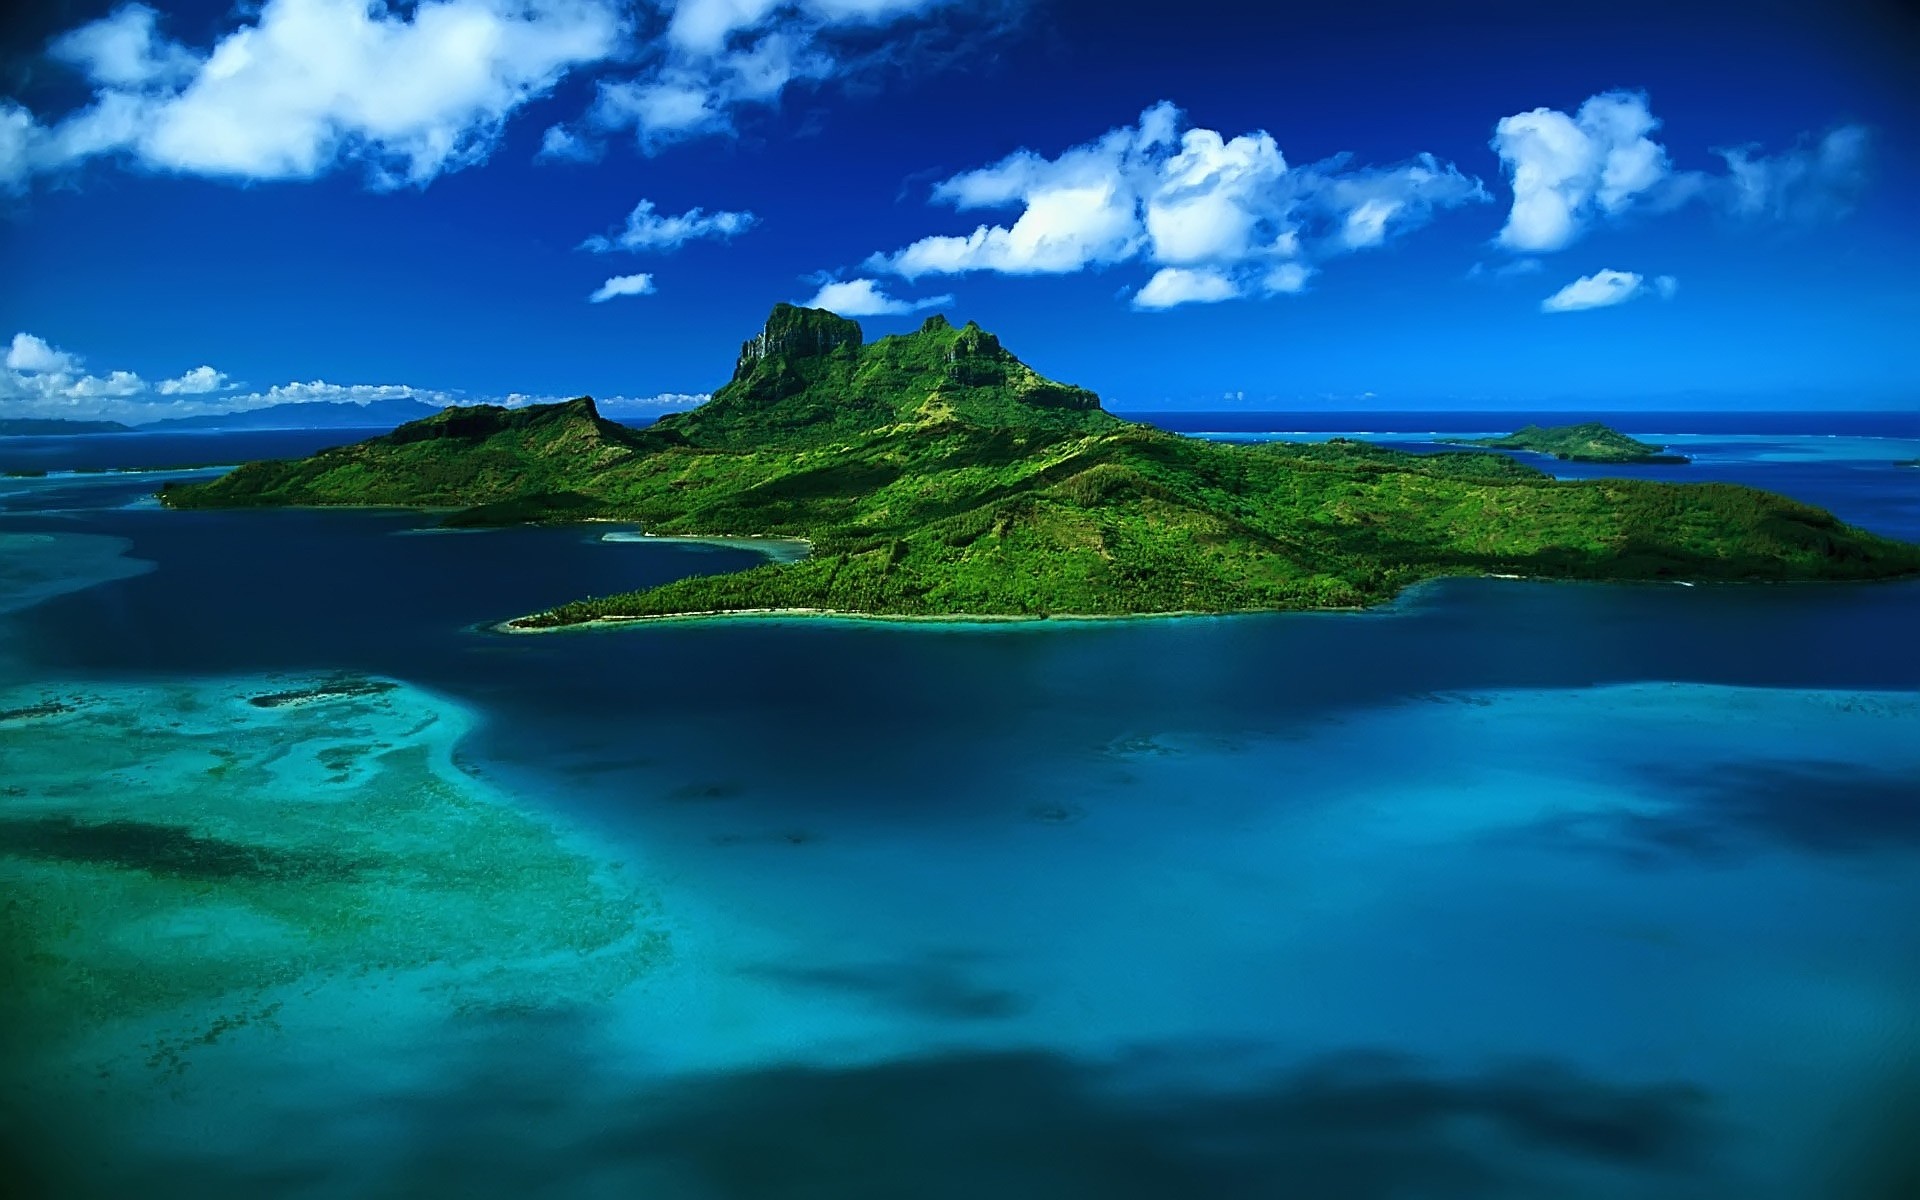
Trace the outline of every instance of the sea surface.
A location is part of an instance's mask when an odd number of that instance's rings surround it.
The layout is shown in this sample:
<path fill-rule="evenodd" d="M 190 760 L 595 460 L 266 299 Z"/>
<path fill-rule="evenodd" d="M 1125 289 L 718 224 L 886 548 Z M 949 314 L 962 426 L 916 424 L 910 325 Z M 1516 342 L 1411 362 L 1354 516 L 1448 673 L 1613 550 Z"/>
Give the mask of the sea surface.
<path fill-rule="evenodd" d="M 103 468 L 204 466 L 351 440 L 319 433 L 0 439 L 0 490 L 0 775 L 0 965 L 59 985 L 0 1109 L 0 1150 L 46 1195 L 728 1197 L 1889 1197 L 1920 1191 L 1920 586 L 1613 586 L 1451 579 L 1374 612 L 987 626 L 753 618 L 535 636 L 492 633 L 494 621 L 561 601 L 760 562 L 748 549 L 636 541 L 609 527 L 444 533 L 392 512 L 165 512 L 149 496 L 173 472 L 95 473 Z M 1645 413 L 1619 423 L 1695 458 L 1637 474 L 1768 486 L 1886 535 L 1920 540 L 1920 426 L 1903 414 L 1734 422 Z M 1435 436 L 1505 432 L 1514 418 L 1423 413 L 1366 435 L 1425 452 Z M 1356 435 L 1273 419 L 1190 430 L 1235 437 Z"/>

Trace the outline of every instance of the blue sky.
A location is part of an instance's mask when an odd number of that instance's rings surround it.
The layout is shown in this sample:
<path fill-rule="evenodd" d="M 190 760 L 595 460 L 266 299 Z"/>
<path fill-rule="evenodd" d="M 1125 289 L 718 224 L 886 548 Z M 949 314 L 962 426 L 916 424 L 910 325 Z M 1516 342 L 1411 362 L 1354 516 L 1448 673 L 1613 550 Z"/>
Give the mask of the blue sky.
<path fill-rule="evenodd" d="M 1609 4 L 1566 15 L 1538 2 L 1324 6 L 905 0 L 685 0 L 650 6 L 604 0 L 268 0 L 243 6 L 53 4 L 8 30 L 0 92 L 0 339 L 10 334 L 0 414 L 153 418 L 294 400 L 414 394 L 442 401 L 595 394 L 631 410 L 711 391 L 774 301 L 821 301 L 880 333 L 910 329 L 934 309 L 983 323 L 1042 372 L 1098 390 L 1112 407 L 1912 407 L 1920 390 L 1920 231 L 1916 224 L 1914 29 L 1894 4 Z"/>

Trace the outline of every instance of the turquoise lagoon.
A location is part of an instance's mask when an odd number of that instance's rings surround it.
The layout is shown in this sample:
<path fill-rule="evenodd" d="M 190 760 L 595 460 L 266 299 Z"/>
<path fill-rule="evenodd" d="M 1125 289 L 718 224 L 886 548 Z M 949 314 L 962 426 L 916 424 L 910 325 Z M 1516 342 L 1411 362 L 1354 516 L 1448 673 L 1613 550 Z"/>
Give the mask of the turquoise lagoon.
<path fill-rule="evenodd" d="M 0 480 L 0 804 L 5 968 L 15 975 L 3 1148 L 28 1184 L 53 1195 L 810 1197 L 817 1196 L 1809 1197 L 1910 1195 L 1920 1104 L 1920 587 L 1599 587 L 1454 580 L 1375 613 L 990 627 L 767 620 L 506 638 L 490 622 L 567 597 L 757 561 L 750 549 L 603 540 L 604 528 L 412 537 L 419 520 L 383 513 L 164 513 L 142 500 L 151 478 Z M 1883 473 L 1814 439 L 1717 437 L 1713 473 L 1783 488 L 1892 535 L 1920 537 L 1920 473 Z"/>

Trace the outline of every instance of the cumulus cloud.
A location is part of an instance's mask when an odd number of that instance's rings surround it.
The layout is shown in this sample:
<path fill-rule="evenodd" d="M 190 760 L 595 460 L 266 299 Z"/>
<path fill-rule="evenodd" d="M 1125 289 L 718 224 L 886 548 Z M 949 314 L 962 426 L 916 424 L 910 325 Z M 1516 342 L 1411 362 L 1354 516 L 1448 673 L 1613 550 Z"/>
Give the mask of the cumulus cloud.
<path fill-rule="evenodd" d="M 1648 136 L 1659 127 L 1645 94 L 1617 91 L 1592 96 L 1573 115 L 1543 107 L 1504 118 L 1497 123 L 1491 145 L 1505 165 L 1513 192 L 1512 208 L 1497 241 L 1506 248 L 1527 252 L 1553 251 L 1570 243 L 1595 216 L 1621 213 L 1668 177 L 1671 167 L 1665 150 Z"/>
<path fill-rule="evenodd" d="M 1549 313 L 1572 312 L 1621 304 L 1652 291 L 1662 298 L 1670 298 L 1677 292 L 1678 281 L 1671 275 L 1658 276 L 1650 283 L 1639 273 L 1604 269 L 1577 279 L 1541 302 L 1542 311 Z"/>
<path fill-rule="evenodd" d="M 97 156 L 119 155 L 149 170 L 248 180 L 313 178 L 349 161 L 363 164 L 376 186 L 417 184 L 487 158 L 507 117 L 577 67 L 607 59 L 621 44 L 625 22 L 613 0 L 433 0 L 415 5 L 390 5 L 387 0 L 267 0 L 243 23 L 202 52 L 165 39 L 152 8 L 133 4 L 57 39 L 49 53 L 77 69 L 92 89 L 91 103 L 47 126 L 16 105 L 0 115 L 0 178 L 18 188 L 29 174 L 59 170 Z"/>
<path fill-rule="evenodd" d="M 1593 224 L 1637 210 L 1661 213 L 1696 201 L 1737 216 L 1801 221 L 1834 216 L 1847 211 L 1865 183 L 1872 135 L 1861 125 L 1842 126 L 1815 140 L 1804 138 L 1795 148 L 1770 157 L 1751 146 L 1715 151 L 1726 165 L 1725 173 L 1674 170 L 1666 149 L 1651 137 L 1662 126 L 1644 93 L 1613 91 L 1589 97 L 1573 115 L 1543 107 L 1501 119 L 1491 143 L 1503 162 L 1514 196 L 1508 217 L 1496 240 L 1503 247 L 1521 253 L 1552 252 L 1573 243 Z"/>
<path fill-rule="evenodd" d="M 227 375 L 209 366 L 204 365 L 188 371 L 178 377 L 159 382 L 156 390 L 162 395 L 197 395 L 219 391 L 228 385 Z"/>
<path fill-rule="evenodd" d="M 77 369 L 80 361 L 77 357 L 54 348 L 42 338 L 25 332 L 17 332 L 12 339 L 5 360 L 5 367 L 11 371 L 39 373 L 64 373 Z"/>
<path fill-rule="evenodd" d="M 947 294 L 910 301 L 887 295 L 871 277 L 823 282 L 816 294 L 804 303 L 805 307 L 826 309 L 846 317 L 885 315 L 900 315 L 951 304 L 954 296 Z"/>
<path fill-rule="evenodd" d="M 656 290 L 652 275 L 647 273 L 639 273 L 630 275 L 610 277 L 588 297 L 590 303 L 601 303 L 617 297 L 648 295 Z"/>
<path fill-rule="evenodd" d="M 931 199 L 958 209 L 1019 209 L 1011 223 L 979 223 L 970 233 L 932 235 L 893 252 L 871 255 L 867 267 L 904 277 L 984 271 L 1008 274 L 1061 274 L 1139 260 L 1161 268 L 1134 296 L 1135 307 L 1155 308 L 1301 290 L 1314 268 L 1309 261 L 1378 246 L 1429 221 L 1436 210 L 1487 199 L 1479 182 L 1427 155 L 1387 167 L 1355 167 L 1347 156 L 1291 167 L 1272 136 L 1260 130 L 1230 138 L 1209 128 L 1187 128 L 1179 108 L 1164 102 L 1146 110 L 1137 121 L 1050 158 L 1028 149 L 938 183 Z"/>
<path fill-rule="evenodd" d="M 624 228 L 610 235 L 595 235 L 582 243 L 582 248 L 601 254 L 617 250 L 636 251 L 671 251 L 691 240 L 708 238 L 725 240 L 744 232 L 758 222 L 752 212 L 719 211 L 709 214 L 697 207 L 675 217 L 659 214 L 651 201 L 642 199 L 627 217 Z"/>
<path fill-rule="evenodd" d="M 1154 310 L 1168 308 L 1187 303 L 1213 303 L 1235 298 L 1241 294 L 1239 286 L 1230 278 L 1216 269 L 1204 268 L 1163 267 L 1132 297 L 1135 308 Z"/>

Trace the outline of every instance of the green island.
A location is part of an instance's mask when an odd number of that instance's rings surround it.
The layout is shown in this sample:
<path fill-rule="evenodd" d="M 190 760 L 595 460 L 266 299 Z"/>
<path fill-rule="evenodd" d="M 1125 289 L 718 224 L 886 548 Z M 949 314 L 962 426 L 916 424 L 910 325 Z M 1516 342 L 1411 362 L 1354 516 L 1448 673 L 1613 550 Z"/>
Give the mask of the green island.
<path fill-rule="evenodd" d="M 865 342 L 859 325 L 826 311 L 781 305 L 742 350 L 732 379 L 703 406 L 637 430 L 601 418 L 589 397 L 545 406 L 451 408 L 382 436 L 301 459 L 250 463 L 212 481 L 168 483 L 159 496 L 171 508 L 308 505 L 395 506 L 445 510 L 448 526 L 607 520 L 636 523 L 649 534 L 807 540 L 809 556 L 613 596 L 580 599 L 507 623 L 519 630 L 619 619 L 774 612 L 937 618 L 1108 616 L 1364 607 L 1434 576 L 1494 574 L 1577 580 L 1865 580 L 1920 574 L 1920 548 L 1848 526 L 1823 510 L 1744 486 L 1621 480 L 1561 481 L 1506 456 L 1466 450 L 1417 455 L 1357 442 L 1226 444 L 1184 437 L 1110 415 L 1092 392 L 1044 379 L 973 323 L 958 329 L 936 315 L 914 333 Z"/>
<path fill-rule="evenodd" d="M 1499 437 L 1476 439 L 1441 439 L 1449 444 L 1467 445 L 1499 450 L 1517 450 L 1549 455 L 1562 461 L 1624 465 L 1679 465 L 1691 462 L 1687 456 L 1665 453 L 1663 446 L 1639 441 L 1597 421 L 1573 425 L 1548 427 L 1530 424 L 1511 434 Z"/>

